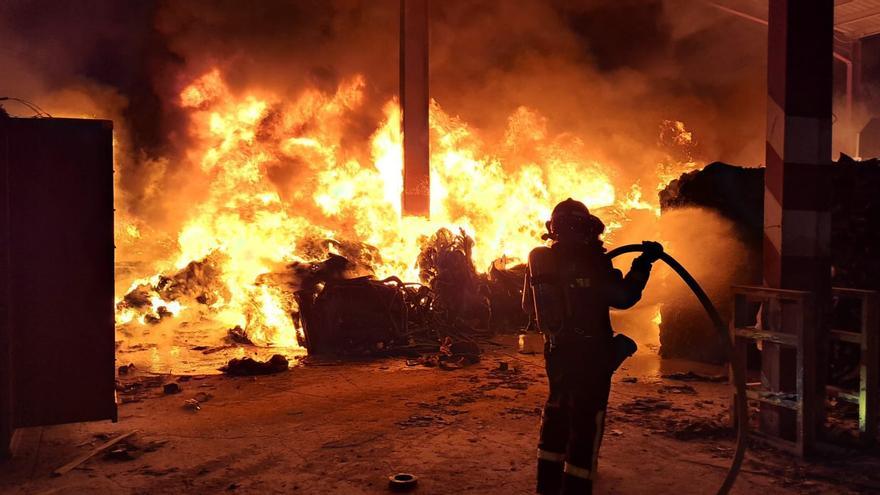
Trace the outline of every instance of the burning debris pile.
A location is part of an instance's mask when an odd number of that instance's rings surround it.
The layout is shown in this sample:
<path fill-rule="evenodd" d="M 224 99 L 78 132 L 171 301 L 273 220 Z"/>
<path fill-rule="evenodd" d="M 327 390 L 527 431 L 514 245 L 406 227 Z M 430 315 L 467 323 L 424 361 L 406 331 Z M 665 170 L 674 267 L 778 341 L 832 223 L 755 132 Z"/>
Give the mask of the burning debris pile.
<path fill-rule="evenodd" d="M 159 274 L 152 280 L 138 284 L 125 295 L 117 304 L 118 322 L 123 323 L 130 321 L 138 314 L 144 324 L 158 324 L 164 318 L 173 316 L 178 313 L 183 306 L 196 303 L 210 307 L 223 297 L 229 297 L 220 277 L 220 263 L 223 253 L 215 252 L 201 260 L 191 262 L 178 272 L 170 276 Z"/>
<path fill-rule="evenodd" d="M 500 262 L 494 263 L 488 275 L 479 275 L 475 269 L 472 254 L 474 239 L 461 230 L 456 234 L 443 227 L 432 236 L 423 238 L 417 262 L 422 283 L 405 283 L 396 276 L 376 280 L 370 261 L 379 257 L 374 247 L 326 240 L 312 246 L 318 252 L 327 252 L 329 247 L 348 256 L 331 253 L 321 262 L 294 262 L 277 271 L 261 275 L 256 282 L 257 287 L 273 287 L 291 309 L 285 316 L 302 331 L 296 342 L 313 354 L 335 354 L 356 355 L 437 353 L 438 359 L 443 362 L 463 358 L 472 362 L 473 346 L 463 353 L 459 348 L 474 335 L 488 333 L 493 316 L 506 323 L 525 320 L 519 305 L 523 272 L 522 265 L 507 271 Z M 143 324 L 157 324 L 186 307 L 201 306 L 206 310 L 229 296 L 220 280 L 219 253 L 213 253 L 203 260 L 192 262 L 172 276 L 159 275 L 152 282 L 137 284 L 117 305 L 117 310 L 125 314 L 140 313 Z M 240 325 L 228 329 L 227 342 L 237 345 L 255 345 Z M 518 329 L 516 326 L 498 325 L 499 329 Z"/>
<path fill-rule="evenodd" d="M 415 353 L 430 348 L 436 353 L 448 336 L 454 343 L 482 333 L 519 329 L 528 322 L 519 307 L 524 269 L 521 262 L 545 229 L 542 224 L 559 198 L 577 197 L 605 218 L 608 236 L 624 229 L 636 210 L 655 220 L 658 209 L 652 198 L 641 199 L 641 190 L 662 186 L 670 174 L 694 168 L 692 134 L 679 122 L 664 121 L 654 170 L 618 197 L 610 169 L 592 158 L 595 150 L 573 135 L 551 133 L 546 118 L 523 106 L 510 115 L 502 141 L 488 145 L 473 129 L 432 102 L 430 114 L 432 179 L 431 218 L 401 216 L 402 172 L 400 109 L 395 99 L 387 102 L 364 147 L 352 144 L 350 123 L 361 115 L 367 84 L 361 75 L 340 80 L 334 93 L 326 88 L 307 90 L 290 100 L 262 88 L 231 89 L 218 68 L 197 77 L 179 92 L 178 109 L 189 121 L 186 161 L 196 200 L 176 226 L 176 246 L 147 263 L 159 274 L 136 280 L 117 299 L 117 322 L 122 336 L 147 335 L 154 326 L 174 325 L 215 331 L 233 345 L 277 346 L 317 353 L 371 354 L 395 352 Z M 135 234 L 157 230 L 133 214 L 120 210 L 120 246 L 152 242 Z"/>

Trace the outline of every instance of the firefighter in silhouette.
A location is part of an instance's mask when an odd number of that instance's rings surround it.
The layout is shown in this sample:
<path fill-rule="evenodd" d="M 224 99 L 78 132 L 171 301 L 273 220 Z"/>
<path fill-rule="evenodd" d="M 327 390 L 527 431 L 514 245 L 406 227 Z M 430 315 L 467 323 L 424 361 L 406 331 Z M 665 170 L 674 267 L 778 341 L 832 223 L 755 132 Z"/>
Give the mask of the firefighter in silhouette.
<path fill-rule="evenodd" d="M 609 314 L 609 308 L 627 309 L 638 303 L 649 277 L 652 265 L 663 251 L 659 243 L 645 241 L 648 250 L 633 261 L 631 269 L 626 276 L 612 266 L 600 239 L 605 226 L 584 204 L 569 198 L 554 207 L 544 238 L 552 241 L 551 247 L 538 247 L 530 253 L 523 295 L 523 307 L 544 335 L 546 370 L 549 382 L 549 396 L 544 408 L 538 447 L 537 492 L 543 494 L 586 494 L 592 492 L 592 480 L 595 474 L 612 374 L 624 359 L 635 352 L 635 343 L 621 334 L 613 335 Z"/>

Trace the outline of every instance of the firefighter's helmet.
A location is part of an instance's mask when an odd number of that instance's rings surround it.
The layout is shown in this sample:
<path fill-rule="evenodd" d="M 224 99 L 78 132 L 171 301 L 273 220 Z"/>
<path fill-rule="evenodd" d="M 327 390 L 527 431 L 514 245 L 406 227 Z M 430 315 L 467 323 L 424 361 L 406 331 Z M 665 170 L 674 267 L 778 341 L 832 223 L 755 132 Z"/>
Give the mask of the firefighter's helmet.
<path fill-rule="evenodd" d="M 550 221 L 547 223 L 548 237 L 558 241 L 560 237 L 586 240 L 596 238 L 604 232 L 605 226 L 600 219 L 590 213 L 588 208 L 582 202 L 569 198 L 556 205 L 552 212 Z"/>

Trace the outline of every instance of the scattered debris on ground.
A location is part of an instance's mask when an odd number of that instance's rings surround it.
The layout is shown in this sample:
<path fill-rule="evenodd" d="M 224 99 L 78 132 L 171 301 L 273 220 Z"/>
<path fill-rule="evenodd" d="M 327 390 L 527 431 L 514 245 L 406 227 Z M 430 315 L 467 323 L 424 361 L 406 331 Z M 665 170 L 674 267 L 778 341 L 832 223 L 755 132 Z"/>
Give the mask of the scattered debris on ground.
<path fill-rule="evenodd" d="M 617 408 L 619 411 L 627 414 L 641 414 L 653 412 L 660 410 L 669 409 L 673 407 L 673 402 L 655 397 L 637 397 L 630 401 L 620 404 Z"/>
<path fill-rule="evenodd" d="M 435 425 L 447 425 L 451 423 L 446 419 L 438 415 L 411 415 L 408 419 L 395 423 L 402 429 L 414 427 L 427 427 Z"/>
<path fill-rule="evenodd" d="M 542 408 L 536 407 L 530 409 L 518 407 L 514 407 L 512 408 L 508 408 L 503 411 L 502 414 L 511 415 L 515 417 L 530 416 L 540 417 L 542 413 Z"/>
<path fill-rule="evenodd" d="M 677 394 L 681 394 L 696 395 L 697 391 L 692 387 L 688 385 L 663 385 L 659 388 L 659 392 L 665 394 L 670 393 Z"/>
<path fill-rule="evenodd" d="M 481 351 L 478 345 L 472 341 L 463 341 L 453 342 L 452 338 L 446 337 L 442 343 L 439 350 L 439 365 L 441 369 L 451 370 L 478 363 L 480 360 Z"/>
<path fill-rule="evenodd" d="M 250 357 L 231 359 L 227 365 L 220 368 L 224 373 L 233 376 L 250 376 L 272 374 L 287 371 L 289 367 L 289 362 L 285 356 L 278 354 L 274 354 L 269 360 L 264 362 L 256 360 Z"/>
<path fill-rule="evenodd" d="M 185 409 L 195 412 L 200 411 L 202 404 L 208 401 L 213 398 L 213 395 L 205 392 L 199 392 L 196 396 L 185 400 L 182 407 Z"/>
<path fill-rule="evenodd" d="M 127 364 L 129 365 L 125 365 L 118 367 L 118 375 L 121 376 L 127 375 L 135 371 L 135 365 L 131 363 Z"/>
<path fill-rule="evenodd" d="M 171 382 L 163 385 L 163 393 L 166 395 L 176 394 L 181 392 L 182 390 L 181 386 L 175 382 Z"/>
<path fill-rule="evenodd" d="M 201 402 L 194 398 L 184 400 L 183 408 L 196 412 L 201 410 Z"/>
<path fill-rule="evenodd" d="M 65 465 L 60 467 L 53 472 L 53 476 L 61 476 L 76 468 L 93 457 L 106 451 L 126 439 L 136 434 L 138 430 L 136 430 L 120 435 L 111 440 L 109 440 L 91 450 L 87 453 L 82 455 Z"/>
<path fill-rule="evenodd" d="M 662 378 L 670 380 L 683 381 L 709 382 L 716 383 L 727 382 L 729 378 L 725 375 L 719 375 L 711 376 L 699 374 L 692 371 L 680 372 L 662 375 Z"/>
<path fill-rule="evenodd" d="M 157 393 L 156 389 L 165 386 L 166 377 L 159 375 L 146 375 L 133 377 L 130 374 L 126 380 L 117 380 L 116 385 L 116 390 L 119 396 L 120 403 L 125 403 L 140 402 L 151 395 Z"/>
<path fill-rule="evenodd" d="M 130 437 L 121 441 L 109 449 L 105 451 L 103 456 L 105 460 L 116 461 L 131 461 L 136 459 L 147 453 L 154 452 L 166 444 L 168 441 L 152 441 L 141 444 L 135 441 L 135 437 Z"/>
<path fill-rule="evenodd" d="M 480 362 L 481 349 L 478 344 L 470 340 L 460 341 L 453 341 L 451 337 L 446 337 L 440 344 L 436 353 L 425 353 L 416 358 L 406 360 L 407 366 L 413 366 L 436 367 L 448 371 L 462 368 Z"/>
<path fill-rule="evenodd" d="M 735 431 L 731 426 L 728 421 L 710 418 L 694 417 L 675 417 L 664 420 L 667 434 L 679 440 L 686 441 L 698 439 L 704 440 L 709 439 L 728 438 L 733 436 Z"/>

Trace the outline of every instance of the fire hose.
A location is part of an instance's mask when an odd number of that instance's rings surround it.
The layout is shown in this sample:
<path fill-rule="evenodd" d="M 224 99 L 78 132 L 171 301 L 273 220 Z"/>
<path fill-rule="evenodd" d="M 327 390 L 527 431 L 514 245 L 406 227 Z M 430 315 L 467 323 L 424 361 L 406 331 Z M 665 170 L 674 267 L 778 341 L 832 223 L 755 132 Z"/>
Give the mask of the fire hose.
<path fill-rule="evenodd" d="M 746 381 L 742 368 L 734 363 L 735 357 L 734 346 L 727 327 L 716 308 L 705 292 L 694 278 L 681 264 L 668 254 L 664 252 L 659 254 L 659 259 L 665 262 L 671 269 L 675 271 L 696 296 L 705 310 L 726 347 L 729 358 L 735 392 L 735 420 L 737 432 L 736 446 L 734 456 L 723 483 L 716 493 L 720 495 L 728 494 L 735 482 L 742 464 L 747 446 L 748 420 L 747 402 L 745 393 Z M 607 255 L 612 259 L 623 254 L 637 252 L 646 252 L 645 245 L 631 244 L 612 249 Z"/>

